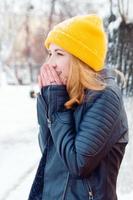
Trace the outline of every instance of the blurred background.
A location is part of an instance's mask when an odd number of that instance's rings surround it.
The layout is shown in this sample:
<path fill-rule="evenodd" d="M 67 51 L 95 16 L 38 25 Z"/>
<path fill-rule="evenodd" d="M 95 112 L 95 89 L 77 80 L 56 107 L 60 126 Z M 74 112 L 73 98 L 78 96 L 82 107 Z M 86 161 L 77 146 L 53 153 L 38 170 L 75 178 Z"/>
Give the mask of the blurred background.
<path fill-rule="evenodd" d="M 122 91 L 128 117 L 129 125 L 129 141 L 118 179 L 117 187 L 118 197 L 119 200 L 133 200 L 133 178 L 132 174 L 133 164 L 133 105 L 133 11 L 133 0 L 127 0 L 54 0 L 1 0 L 0 3 L 0 200 L 27 200 L 31 185 L 35 175 L 41 154 L 38 142 L 38 128 L 36 114 L 36 94 L 39 90 L 37 82 L 37 77 L 40 67 L 45 60 L 46 56 L 46 51 L 44 47 L 44 41 L 47 34 L 53 26 L 63 20 L 78 14 L 83 14 L 96 13 L 100 15 L 104 18 L 104 24 L 108 37 L 109 47 L 106 62 L 106 66 L 110 68 L 116 68 L 120 70 L 124 73 L 127 82 L 126 86 Z M 118 84 L 122 87 L 118 80 Z"/>

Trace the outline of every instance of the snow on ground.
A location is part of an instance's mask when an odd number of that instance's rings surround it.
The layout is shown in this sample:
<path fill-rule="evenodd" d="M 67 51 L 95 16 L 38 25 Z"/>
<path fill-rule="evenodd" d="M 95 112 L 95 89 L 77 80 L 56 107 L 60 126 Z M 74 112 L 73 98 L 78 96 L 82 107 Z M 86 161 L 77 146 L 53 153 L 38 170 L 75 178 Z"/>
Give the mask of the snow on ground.
<path fill-rule="evenodd" d="M 37 131 L 36 106 L 36 100 L 29 98 L 29 94 L 30 88 L 26 86 L 21 87 L 13 86 L 4 87 L 0 88 L 0 162 L 0 200 L 26 200 L 28 195 L 33 177 L 39 161 L 40 155 L 40 150 L 38 145 L 37 136 Z"/>
<path fill-rule="evenodd" d="M 29 98 L 29 92 L 31 88 L 28 86 L 4 86 L 0 88 L 0 162 L 0 200 L 27 200 L 31 185 L 34 178 L 41 154 L 38 143 L 38 128 L 36 114 L 36 99 Z M 133 99 L 125 99 L 125 104 L 127 109 L 130 127 L 130 141 L 126 151 L 126 154 L 124 159 L 122 165 L 118 181 L 118 200 L 133 200 L 133 181 L 132 176 L 133 162 L 133 158 L 132 154 L 133 150 L 133 142 L 131 133 L 133 129 L 132 121 L 133 117 Z"/>

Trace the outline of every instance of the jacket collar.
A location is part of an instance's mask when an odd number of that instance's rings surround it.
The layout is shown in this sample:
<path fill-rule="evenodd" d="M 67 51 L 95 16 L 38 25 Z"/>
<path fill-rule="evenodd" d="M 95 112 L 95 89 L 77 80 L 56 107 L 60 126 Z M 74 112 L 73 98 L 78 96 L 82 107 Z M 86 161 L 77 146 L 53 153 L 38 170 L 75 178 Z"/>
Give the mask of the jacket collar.
<path fill-rule="evenodd" d="M 116 72 L 112 69 L 108 68 L 104 68 L 104 69 L 98 72 L 98 74 L 102 77 L 100 78 L 107 79 L 115 79 L 116 77 Z"/>

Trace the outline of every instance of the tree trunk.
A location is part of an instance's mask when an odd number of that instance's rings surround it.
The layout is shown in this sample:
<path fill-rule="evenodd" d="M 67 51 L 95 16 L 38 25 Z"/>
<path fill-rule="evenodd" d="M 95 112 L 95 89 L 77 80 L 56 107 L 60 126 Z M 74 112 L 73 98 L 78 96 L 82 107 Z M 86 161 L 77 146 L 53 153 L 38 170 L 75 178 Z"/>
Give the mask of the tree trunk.
<path fill-rule="evenodd" d="M 119 26 L 118 29 L 115 29 L 114 28 L 113 33 L 109 33 L 109 49 L 107 57 L 107 65 L 112 66 L 110 67 L 116 68 L 124 73 L 127 83 L 125 89 L 122 89 L 122 92 L 129 96 L 133 95 L 133 23 L 127 23 L 124 21 L 122 21 Z M 118 83 L 120 83 L 120 81 L 118 78 Z"/>

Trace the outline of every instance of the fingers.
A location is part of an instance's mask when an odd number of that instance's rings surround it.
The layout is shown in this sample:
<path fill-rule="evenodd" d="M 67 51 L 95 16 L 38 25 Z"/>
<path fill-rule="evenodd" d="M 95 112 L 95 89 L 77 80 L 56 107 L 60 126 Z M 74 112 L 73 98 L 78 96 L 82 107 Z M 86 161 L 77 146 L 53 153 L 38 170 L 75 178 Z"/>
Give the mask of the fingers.
<path fill-rule="evenodd" d="M 44 70 L 46 71 L 41 71 L 41 73 L 40 74 L 43 85 L 43 86 L 48 85 L 49 85 L 49 77 L 48 77 L 46 69 Z"/>
<path fill-rule="evenodd" d="M 51 71 L 49 66 L 46 67 L 47 74 L 49 78 L 49 83 L 52 84 L 50 83 L 58 84 L 56 81 L 56 80 L 53 75 Z"/>
<path fill-rule="evenodd" d="M 50 67 L 47 69 L 50 74 L 51 74 L 52 78 L 53 81 L 54 79 L 56 83 L 60 85 L 61 83 L 62 85 L 62 82 L 60 78 L 55 70 L 52 66 L 48 66 Z"/>
<path fill-rule="evenodd" d="M 64 86 L 65 85 L 67 84 L 67 78 L 62 74 L 61 73 L 60 77 Z"/>
<path fill-rule="evenodd" d="M 54 66 L 50 65 L 44 63 L 41 67 L 40 70 L 40 75 L 38 79 L 39 84 L 40 86 L 51 85 L 58 85 L 65 84 L 65 79 L 63 82 L 62 80 L 59 76 L 54 68 Z"/>
<path fill-rule="evenodd" d="M 48 75 L 47 69 L 47 65 L 45 64 L 41 67 L 40 71 L 40 75 L 43 83 L 43 87 L 45 85 L 49 85 L 51 81 L 49 80 L 51 79 Z"/>

